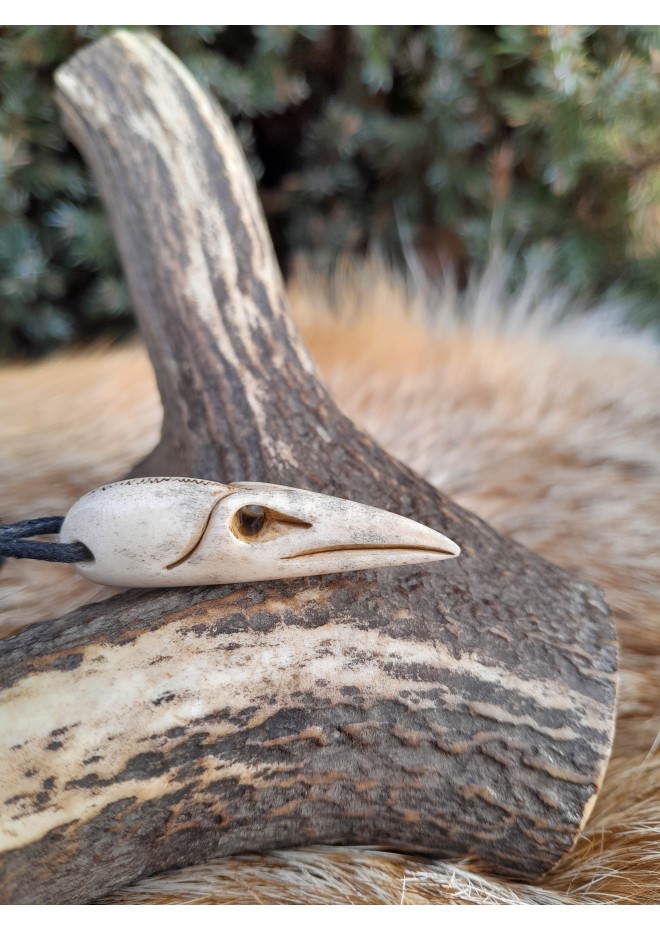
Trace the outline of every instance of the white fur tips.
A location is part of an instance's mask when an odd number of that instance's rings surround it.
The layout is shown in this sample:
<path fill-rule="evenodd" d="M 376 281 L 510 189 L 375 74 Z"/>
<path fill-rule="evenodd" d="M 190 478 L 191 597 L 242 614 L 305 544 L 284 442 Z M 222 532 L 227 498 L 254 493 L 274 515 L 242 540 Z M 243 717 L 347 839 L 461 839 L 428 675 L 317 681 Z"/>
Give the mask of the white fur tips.
<path fill-rule="evenodd" d="M 61 542 L 82 542 L 92 552 L 93 560 L 76 564 L 81 574 L 96 582 L 126 587 L 155 587 L 259 581 L 410 564 L 456 557 L 461 552 L 458 546 L 440 533 L 405 517 L 355 502 L 295 488 L 255 483 L 224 485 L 205 480 L 180 478 L 143 478 L 115 483 L 91 492 L 79 500 L 67 514 L 60 535 Z"/>

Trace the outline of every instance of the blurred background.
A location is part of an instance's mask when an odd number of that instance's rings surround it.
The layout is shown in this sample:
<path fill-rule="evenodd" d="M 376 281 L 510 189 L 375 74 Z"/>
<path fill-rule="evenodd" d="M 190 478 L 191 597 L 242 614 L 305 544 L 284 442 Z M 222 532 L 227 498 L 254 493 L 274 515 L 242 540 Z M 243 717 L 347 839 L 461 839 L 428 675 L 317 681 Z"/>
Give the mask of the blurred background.
<path fill-rule="evenodd" d="M 234 122 L 254 173 L 284 275 L 300 260 L 329 273 L 341 258 L 379 251 L 396 267 L 420 269 L 431 282 L 450 274 L 462 287 L 495 254 L 506 250 L 512 288 L 532 267 L 584 299 L 615 298 L 637 324 L 660 326 L 660 30 L 656 27 L 593 27 L 293 26 L 289 27 L 151 26 L 152 30 L 220 101 Z M 78 49 L 116 27 L 0 27 L 0 356 L 29 358 L 67 344 L 130 332 L 134 323 L 109 227 L 90 175 L 61 130 L 52 95 L 54 70 Z"/>

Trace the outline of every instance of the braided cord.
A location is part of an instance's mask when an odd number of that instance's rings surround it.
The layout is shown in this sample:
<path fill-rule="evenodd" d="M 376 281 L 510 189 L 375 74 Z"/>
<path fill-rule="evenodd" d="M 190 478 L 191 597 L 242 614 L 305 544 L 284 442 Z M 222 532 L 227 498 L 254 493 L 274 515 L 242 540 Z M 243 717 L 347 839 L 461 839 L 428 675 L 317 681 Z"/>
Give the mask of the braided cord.
<path fill-rule="evenodd" d="M 73 563 L 92 560 L 93 556 L 89 549 L 82 543 L 52 543 L 35 541 L 29 537 L 58 534 L 65 518 L 57 516 L 21 521 L 12 524 L 0 525 L 0 557 L 24 558 L 63 563 Z"/>

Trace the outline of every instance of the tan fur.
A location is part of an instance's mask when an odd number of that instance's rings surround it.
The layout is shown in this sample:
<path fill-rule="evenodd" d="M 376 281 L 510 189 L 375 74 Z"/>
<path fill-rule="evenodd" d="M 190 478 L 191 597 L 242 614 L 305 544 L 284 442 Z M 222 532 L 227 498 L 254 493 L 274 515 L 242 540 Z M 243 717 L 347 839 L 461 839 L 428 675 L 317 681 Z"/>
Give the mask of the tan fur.
<path fill-rule="evenodd" d="M 505 298 L 498 269 L 492 270 L 461 299 L 451 289 L 424 301 L 376 264 L 359 272 L 344 271 L 331 288 L 337 299 L 331 304 L 326 283 L 300 277 L 290 290 L 294 308 L 325 379 L 343 409 L 388 448 L 438 486 L 497 527 L 553 561 L 593 579 L 604 588 L 618 624 L 621 643 L 621 677 L 617 734 L 612 758 L 595 810 L 573 851 L 553 873 L 534 886 L 493 879 L 464 864 L 449 864 L 378 851 L 318 848 L 220 860 L 146 880 L 111 897 L 114 903 L 469 903 L 660 902 L 660 575 L 658 552 L 660 521 L 660 370 L 650 337 L 623 334 L 610 313 L 568 313 L 562 295 L 543 297 L 532 278 L 515 296 Z M 82 493 L 120 476 L 155 445 L 161 414 L 150 368 L 140 345 L 57 357 L 36 365 L 9 367 L 0 372 L 0 514 L 5 521 L 62 512 Z M 56 615 L 109 592 L 81 580 L 67 567 L 12 561 L 0 573 L 0 623 L 5 634 L 28 622 Z"/>

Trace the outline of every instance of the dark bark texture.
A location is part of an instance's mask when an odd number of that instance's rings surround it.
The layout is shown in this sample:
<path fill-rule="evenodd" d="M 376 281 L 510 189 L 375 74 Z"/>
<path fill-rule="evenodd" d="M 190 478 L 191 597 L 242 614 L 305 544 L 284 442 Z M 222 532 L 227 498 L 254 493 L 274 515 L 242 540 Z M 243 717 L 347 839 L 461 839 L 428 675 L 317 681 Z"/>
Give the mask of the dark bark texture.
<path fill-rule="evenodd" d="M 462 546 L 461 558 L 431 566 L 257 584 L 125 593 L 0 641 L 0 735 L 5 741 L 0 764 L 0 901 L 33 903 L 88 901 L 145 875 L 217 854 L 313 843 L 375 844 L 441 856 L 465 857 L 494 872 L 528 878 L 543 875 L 571 847 L 598 791 L 611 746 L 615 698 L 616 648 L 613 626 L 601 593 L 493 531 L 392 458 L 341 414 L 320 382 L 292 324 L 253 183 L 228 121 L 178 62 L 154 38 L 120 32 L 80 52 L 58 75 L 58 99 L 67 129 L 94 171 L 115 230 L 141 328 L 154 364 L 165 412 L 161 444 L 133 474 L 191 476 L 222 481 L 258 480 L 309 488 L 396 511 L 440 530 Z"/>

